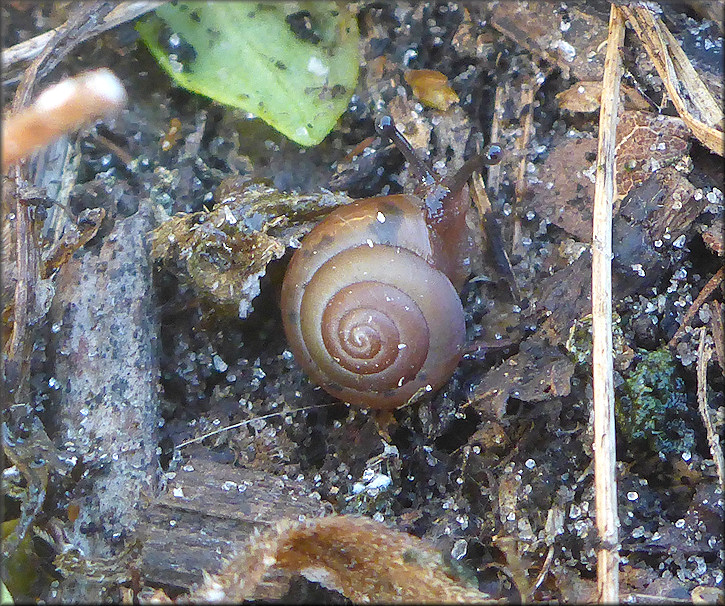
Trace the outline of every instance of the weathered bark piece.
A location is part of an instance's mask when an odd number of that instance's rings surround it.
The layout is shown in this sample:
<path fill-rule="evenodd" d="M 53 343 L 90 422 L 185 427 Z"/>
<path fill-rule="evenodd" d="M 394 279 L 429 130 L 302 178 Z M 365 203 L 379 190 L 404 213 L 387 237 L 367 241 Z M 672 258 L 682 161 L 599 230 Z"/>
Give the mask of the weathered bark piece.
<path fill-rule="evenodd" d="M 569 265 L 557 271 L 552 275 L 543 279 L 540 284 L 538 290 L 540 308 L 547 310 L 547 316 L 545 322 L 545 335 L 550 344 L 563 344 L 569 336 L 569 330 L 577 319 L 583 318 L 591 312 L 591 255 L 590 251 L 585 251 Z"/>
<path fill-rule="evenodd" d="M 262 471 L 234 467 L 200 458 L 192 458 L 180 467 L 174 478 L 169 481 L 165 493 L 146 509 L 138 533 L 141 543 L 142 572 L 146 584 L 162 584 L 167 587 L 188 590 L 192 584 L 202 582 L 202 571 L 215 573 L 220 570 L 224 559 L 234 556 L 256 530 L 266 530 L 285 518 L 295 520 L 319 517 L 332 512 L 331 505 L 312 496 L 313 490 L 306 482 L 275 476 Z"/>
<path fill-rule="evenodd" d="M 78 516 L 67 531 L 69 542 L 88 558 L 106 558 L 117 554 L 137 522 L 139 506 L 153 496 L 157 481 L 158 380 L 159 372 L 156 345 L 158 326 L 153 304 L 151 263 L 145 239 L 153 224 L 151 207 L 143 201 L 136 215 L 117 221 L 99 249 L 88 249 L 61 268 L 50 318 L 54 325 L 55 379 L 58 385 L 59 401 L 54 420 L 56 424 L 55 437 L 59 447 L 77 456 L 86 471 L 71 496 L 71 503 L 78 506 Z M 78 594 L 64 595 L 64 599 L 92 599 L 77 587 Z"/>
<path fill-rule="evenodd" d="M 607 38 L 607 23 L 602 15 L 588 14 L 574 6 L 569 6 L 565 16 L 557 5 L 546 3 L 525 3 L 501 2 L 494 7 L 491 17 L 491 26 L 515 41 L 536 56 L 541 57 L 559 67 L 565 79 L 572 77 L 582 80 L 601 80 L 606 47 L 602 44 Z"/>
<path fill-rule="evenodd" d="M 673 167 L 665 167 L 654 173 L 642 184 L 634 188 L 623 201 L 618 213 L 613 220 L 613 294 L 616 302 L 633 293 L 641 292 L 658 282 L 671 265 L 672 259 L 668 252 L 682 236 L 686 235 L 691 224 L 703 211 L 708 203 L 706 197 L 696 198 L 694 186 Z M 571 264 L 543 280 L 539 287 L 539 305 L 552 313 L 547 318 L 547 324 L 553 328 L 554 334 L 567 335 L 574 320 L 588 314 L 591 304 L 590 272 L 591 254 L 587 250 Z M 571 205 L 567 209 L 566 229 L 584 225 L 583 220 L 573 218 L 577 213 Z M 590 216 L 582 201 L 580 218 Z M 591 238 L 591 234 L 580 233 L 574 235 Z"/>

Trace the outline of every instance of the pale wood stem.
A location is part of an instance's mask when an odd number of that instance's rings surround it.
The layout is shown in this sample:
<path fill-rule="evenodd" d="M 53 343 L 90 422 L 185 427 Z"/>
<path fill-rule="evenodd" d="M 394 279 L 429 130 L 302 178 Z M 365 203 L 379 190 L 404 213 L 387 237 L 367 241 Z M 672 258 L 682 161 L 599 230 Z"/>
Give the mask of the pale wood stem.
<path fill-rule="evenodd" d="M 598 596 L 602 603 L 619 603 L 619 574 L 617 494 L 616 487 L 616 439 L 615 432 L 612 335 L 611 268 L 612 256 L 612 211 L 616 188 L 615 148 L 616 144 L 617 109 L 622 72 L 621 51 L 625 31 L 623 14 L 617 6 L 611 5 L 608 44 L 604 70 L 600 115 L 598 151 L 593 214 L 592 273 L 593 350 L 592 354 L 593 376 L 595 496 L 597 528 L 600 542 L 598 554 Z"/>

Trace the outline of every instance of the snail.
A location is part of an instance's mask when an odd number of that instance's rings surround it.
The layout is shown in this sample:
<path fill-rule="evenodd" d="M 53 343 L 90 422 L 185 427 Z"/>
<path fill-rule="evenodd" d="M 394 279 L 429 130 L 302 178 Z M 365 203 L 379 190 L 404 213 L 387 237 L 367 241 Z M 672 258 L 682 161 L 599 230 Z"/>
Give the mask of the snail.
<path fill-rule="evenodd" d="M 501 148 L 490 144 L 482 155 L 466 162 L 456 174 L 442 178 L 415 154 L 409 142 L 397 130 L 391 118 L 385 116 L 377 120 L 377 132 L 395 142 L 421 180 L 414 194 L 398 194 L 362 199 L 334 210 L 304 238 L 299 249 L 295 252 L 284 277 L 281 296 L 283 326 L 294 357 L 311 378 L 333 396 L 352 404 L 390 410 L 406 404 L 415 394 L 436 390 L 450 378 L 459 362 L 465 340 L 464 314 L 458 292 L 468 276 L 470 246 L 465 217 L 470 201 L 466 184 L 471 174 L 485 164 L 495 164 L 500 160 Z"/>

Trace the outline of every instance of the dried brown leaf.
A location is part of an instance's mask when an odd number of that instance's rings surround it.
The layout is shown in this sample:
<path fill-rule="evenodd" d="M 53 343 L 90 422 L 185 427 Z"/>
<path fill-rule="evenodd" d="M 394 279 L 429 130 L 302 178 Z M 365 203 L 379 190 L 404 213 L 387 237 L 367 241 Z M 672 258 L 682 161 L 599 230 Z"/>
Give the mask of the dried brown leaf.
<path fill-rule="evenodd" d="M 549 155 L 539 169 L 538 177 L 539 181 L 531 186 L 532 197 L 531 202 L 534 210 L 541 216 L 583 241 L 589 241 L 591 237 L 591 224 L 592 220 L 591 207 L 594 190 L 593 176 L 596 157 L 597 142 L 594 138 L 556 139 Z"/>
<path fill-rule="evenodd" d="M 639 111 L 627 111 L 620 116 L 617 131 L 617 193 L 620 198 L 625 196 L 633 187 L 642 183 L 654 172 L 665 166 L 672 165 L 683 157 L 689 150 L 689 141 L 690 131 L 683 121 L 678 118 Z"/>
<path fill-rule="evenodd" d="M 554 141 L 552 151 L 539 170 L 539 182 L 531 186 L 533 207 L 540 215 L 583 241 L 590 241 L 592 224 L 591 205 L 594 193 L 593 175 L 595 171 L 597 142 L 594 138 L 562 139 Z M 634 188 L 644 183 L 654 173 L 679 162 L 683 162 L 689 148 L 689 130 L 679 118 L 638 111 L 627 111 L 620 116 L 617 132 L 617 189 L 619 197 L 623 198 Z M 666 200 L 673 200 L 673 195 L 665 195 Z M 676 210 L 681 209 L 682 204 L 676 204 Z"/>
<path fill-rule="evenodd" d="M 424 105 L 443 111 L 447 110 L 452 104 L 456 103 L 460 100 L 457 95 L 450 85 L 446 76 L 439 71 L 431 70 L 410 70 L 405 73 L 404 77 L 407 83 L 411 86 L 414 96 L 421 100 Z"/>
<path fill-rule="evenodd" d="M 602 85 L 601 81 L 580 81 L 564 91 L 556 95 L 560 108 L 568 111 L 585 113 L 598 111 L 600 104 Z M 634 88 L 622 85 L 620 91 L 620 102 L 627 110 L 648 110 L 650 106 L 644 97 Z"/>
<path fill-rule="evenodd" d="M 464 56 L 475 57 L 480 47 L 477 40 L 477 29 L 467 8 L 463 8 L 464 17 L 461 23 L 457 29 L 450 43 L 459 55 Z"/>

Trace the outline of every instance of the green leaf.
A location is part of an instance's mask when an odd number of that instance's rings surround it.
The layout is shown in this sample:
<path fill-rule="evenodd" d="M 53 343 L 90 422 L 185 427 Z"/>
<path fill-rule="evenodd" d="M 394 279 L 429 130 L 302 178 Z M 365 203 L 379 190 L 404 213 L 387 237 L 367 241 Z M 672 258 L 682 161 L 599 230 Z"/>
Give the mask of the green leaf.
<path fill-rule="evenodd" d="M 0 606 L 13 603 L 12 596 L 21 601 L 27 600 L 31 595 L 33 586 L 38 578 L 39 570 L 33 551 L 30 532 L 29 530 L 12 555 L 3 562 L 5 582 L 8 586 L 3 586 L 4 591 L 0 600 Z M 5 520 L 0 527 L 0 537 L 5 545 L 6 540 L 16 529 L 19 519 Z"/>
<path fill-rule="evenodd" d="M 7 589 L 5 585 L 0 581 L 0 606 L 10 605 L 14 604 L 12 597 L 10 593 Z"/>
<path fill-rule="evenodd" d="M 137 28 L 154 57 L 180 86 L 220 102 L 253 113 L 299 144 L 309 146 L 319 143 L 330 131 L 346 108 L 356 85 L 359 65 L 358 50 L 359 35 L 355 18 L 341 3 L 312 2 L 225 2 L 209 3 L 193 2 L 163 5 L 151 16 L 138 24 Z"/>

